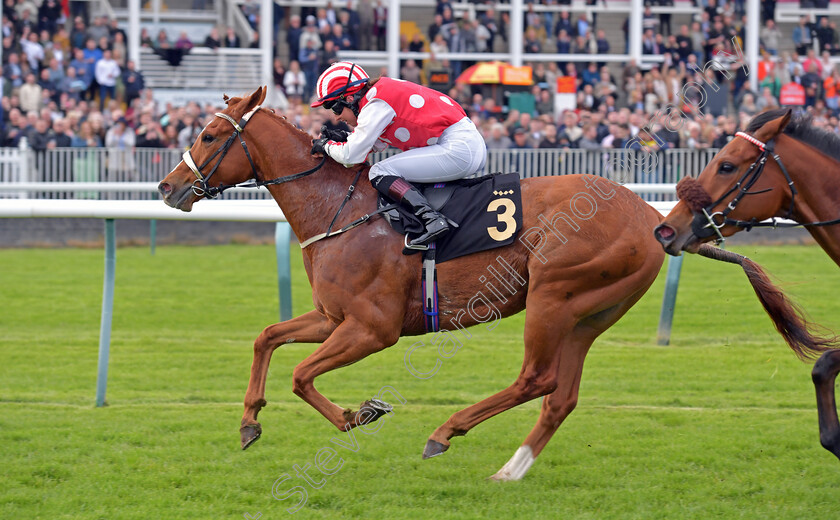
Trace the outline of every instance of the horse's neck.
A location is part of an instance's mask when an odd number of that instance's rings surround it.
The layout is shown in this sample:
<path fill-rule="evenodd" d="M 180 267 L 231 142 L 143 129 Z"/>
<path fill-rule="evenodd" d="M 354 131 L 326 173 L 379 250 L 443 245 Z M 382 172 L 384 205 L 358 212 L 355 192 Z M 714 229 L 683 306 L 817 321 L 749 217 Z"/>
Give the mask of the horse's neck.
<path fill-rule="evenodd" d="M 840 218 L 840 162 L 821 153 L 816 153 L 813 148 L 803 143 L 796 142 L 796 147 L 792 153 L 780 156 L 791 176 L 798 193 L 794 199 L 795 205 L 794 216 L 798 222 L 803 223 L 835 220 Z M 840 224 L 828 226 L 810 226 L 806 228 L 814 238 L 836 263 L 840 266 Z"/>
<path fill-rule="evenodd" d="M 325 232 L 347 194 L 349 188 L 359 168 L 345 168 L 334 161 L 328 159 L 317 172 L 300 179 L 269 187 L 270 192 L 279 205 L 296 236 L 302 241 Z M 267 133 L 267 138 L 255 143 L 259 171 L 264 172 L 265 179 L 275 179 L 306 171 L 317 166 L 320 161 L 309 154 L 309 143 L 299 135 L 294 135 L 298 131 L 285 122 L 273 121 L 278 127 Z M 366 172 L 362 172 L 353 194 L 333 227 L 333 231 L 375 209 L 375 191 L 368 181 Z"/>

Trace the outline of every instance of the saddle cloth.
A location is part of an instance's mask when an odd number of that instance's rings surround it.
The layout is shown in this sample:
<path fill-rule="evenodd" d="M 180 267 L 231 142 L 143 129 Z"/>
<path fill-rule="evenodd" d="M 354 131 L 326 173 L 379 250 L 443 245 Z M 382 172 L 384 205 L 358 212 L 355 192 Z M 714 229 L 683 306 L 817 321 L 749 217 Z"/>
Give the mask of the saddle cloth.
<path fill-rule="evenodd" d="M 436 184 L 413 184 L 422 192 L 434 209 L 460 225 L 436 241 L 436 261 L 439 263 L 473 253 L 507 245 L 513 242 L 522 226 L 522 206 L 519 174 L 513 173 L 491 175 Z M 400 206 L 384 213 L 394 229 L 400 234 L 409 235 L 409 239 L 422 233 L 424 229 L 422 222 L 410 211 Z M 380 196 L 379 208 L 389 205 L 393 202 Z M 404 254 L 412 254 L 418 250 L 405 250 Z"/>

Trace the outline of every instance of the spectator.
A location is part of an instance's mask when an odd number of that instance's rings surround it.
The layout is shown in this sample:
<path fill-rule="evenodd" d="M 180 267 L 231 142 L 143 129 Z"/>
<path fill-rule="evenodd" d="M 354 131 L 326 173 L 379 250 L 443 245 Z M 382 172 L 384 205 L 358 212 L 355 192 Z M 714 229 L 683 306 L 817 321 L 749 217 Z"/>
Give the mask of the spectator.
<path fill-rule="evenodd" d="M 760 38 L 763 43 L 766 50 L 773 56 L 778 56 L 779 41 L 782 37 L 781 33 L 775 24 L 774 20 L 768 19 L 760 32 Z"/>
<path fill-rule="evenodd" d="M 287 97 L 291 99 L 296 99 L 298 103 L 303 97 L 307 87 L 307 83 L 305 75 L 297 61 L 294 60 L 290 62 L 289 70 L 285 73 L 284 80 L 284 85 Z"/>
<path fill-rule="evenodd" d="M 801 16 L 798 25 L 793 30 L 792 38 L 793 42 L 796 47 L 796 51 L 798 55 L 805 55 L 808 49 L 812 48 L 813 36 L 813 28 L 809 21 L 807 16 Z"/>
<path fill-rule="evenodd" d="M 828 17 L 822 17 L 815 32 L 816 32 L 816 36 L 819 46 L 819 52 L 827 51 L 831 54 L 836 54 L 837 50 L 836 44 L 837 38 L 836 30 L 830 25 Z"/>
<path fill-rule="evenodd" d="M 26 55 L 29 66 L 32 71 L 39 71 L 41 62 L 45 57 L 43 46 L 39 42 L 38 35 L 32 31 L 27 38 L 21 38 L 21 47 L 24 54 Z"/>
<path fill-rule="evenodd" d="M 42 98 L 42 87 L 37 84 L 35 75 L 32 72 L 26 75 L 25 83 L 19 88 L 20 107 L 24 112 L 37 111 L 41 108 Z"/>
<path fill-rule="evenodd" d="M 544 129 L 544 133 L 543 138 L 539 143 L 538 148 L 543 149 L 548 149 L 561 148 L 561 145 L 557 135 L 557 127 L 553 124 L 547 124 Z"/>
<path fill-rule="evenodd" d="M 360 49 L 365 50 L 372 50 L 373 44 L 374 11 L 373 9 L 372 0 L 359 0 L 357 4 L 358 32 L 358 40 Z"/>
<path fill-rule="evenodd" d="M 131 106 L 134 100 L 140 97 L 142 91 L 145 87 L 145 81 L 142 73 L 136 70 L 134 61 L 128 60 L 126 68 L 122 73 L 122 80 L 125 90 L 126 105 Z"/>
<path fill-rule="evenodd" d="M 175 44 L 175 48 L 181 50 L 191 50 L 193 47 L 193 43 L 189 38 L 186 32 L 181 32 L 179 37 Z"/>
<path fill-rule="evenodd" d="M 313 89 L 318 76 L 319 58 L 319 51 L 315 48 L 313 40 L 307 40 L 305 47 L 301 49 L 298 62 L 293 62 L 289 65 L 291 70 L 296 64 L 300 66 L 305 79 L 303 92 L 300 94 L 306 98 Z"/>
<path fill-rule="evenodd" d="M 81 97 L 88 87 L 87 83 L 82 79 L 77 77 L 75 68 L 69 66 L 65 77 L 57 84 L 57 91 L 62 94 L 65 94 L 77 102 L 81 100 Z"/>
<path fill-rule="evenodd" d="M 400 77 L 405 80 L 413 82 L 413 83 L 422 84 L 422 69 L 419 68 L 416 63 L 414 59 L 408 59 L 405 64 L 400 71 Z"/>
<path fill-rule="evenodd" d="M 490 134 L 485 139 L 485 143 L 488 150 L 509 149 L 513 143 L 510 138 L 505 135 L 505 127 L 500 123 L 494 123 L 491 127 Z"/>
<path fill-rule="evenodd" d="M 295 14 L 290 17 L 289 22 L 289 26 L 286 33 L 286 42 L 289 48 L 289 56 L 298 56 L 300 48 L 300 41 L 303 30 L 301 26 L 301 19 L 299 15 Z"/>
<path fill-rule="evenodd" d="M 209 33 L 204 42 L 204 46 L 209 48 L 213 50 L 217 49 L 221 47 L 221 42 L 219 36 L 218 28 L 212 27 Z"/>
<path fill-rule="evenodd" d="M 123 117 L 119 117 L 113 126 L 107 131 L 105 139 L 105 146 L 109 149 L 107 161 L 108 173 L 108 182 L 135 180 L 135 168 L 134 164 L 133 151 L 136 141 L 136 137 L 133 129 L 127 125 L 127 120 Z"/>
<path fill-rule="evenodd" d="M 67 127 L 65 119 L 59 118 L 53 122 L 52 133 L 52 137 L 47 147 L 62 148 L 67 148 L 71 147 L 72 141 L 72 133 Z"/>
<path fill-rule="evenodd" d="M 354 50 L 354 44 L 350 37 L 344 34 L 344 30 L 342 25 L 337 24 L 332 27 L 332 33 L 330 40 L 334 42 L 335 47 L 339 50 Z"/>
<path fill-rule="evenodd" d="M 524 42 L 524 51 L 527 53 L 538 53 L 542 52 L 542 46 L 539 39 L 538 39 L 536 30 L 532 27 L 528 27 L 525 33 Z"/>
<path fill-rule="evenodd" d="M 15 53 L 8 54 L 8 62 L 3 69 L 3 75 L 5 80 L 10 82 L 13 89 L 20 87 L 23 83 L 23 78 L 22 76 L 23 72 L 19 63 L 19 56 Z"/>
<path fill-rule="evenodd" d="M 103 110 L 106 97 L 110 99 L 115 99 L 116 91 L 116 82 L 120 75 L 121 71 L 119 66 L 113 58 L 110 50 L 106 50 L 103 54 L 103 58 L 96 63 L 95 72 L 96 81 L 99 85 L 100 103 L 100 110 Z"/>
<path fill-rule="evenodd" d="M 34 123 L 34 130 L 29 135 L 29 144 L 32 149 L 38 152 L 44 151 L 47 149 L 51 136 L 51 134 L 48 122 L 40 118 Z"/>
<path fill-rule="evenodd" d="M 94 18 L 94 24 L 87 28 L 86 34 L 87 38 L 97 43 L 102 37 L 109 39 L 111 35 L 110 30 L 106 23 L 107 18 L 103 16 Z"/>
<path fill-rule="evenodd" d="M 840 89 L 840 71 L 836 68 L 832 68 L 830 74 L 823 82 L 824 95 L 826 106 L 834 113 L 836 113 L 840 107 L 838 92 Z"/>
<path fill-rule="evenodd" d="M 772 109 L 779 108 L 779 104 L 777 99 L 774 95 L 772 89 L 769 87 L 765 87 L 761 88 L 762 94 L 760 98 L 756 102 L 756 106 L 759 112 L 761 112 Z"/>
<path fill-rule="evenodd" d="M 385 50 L 385 42 L 387 31 L 388 10 L 387 9 L 381 0 L 377 0 L 373 10 L 374 19 L 373 20 L 373 33 L 376 39 L 377 45 L 377 50 Z"/>
<path fill-rule="evenodd" d="M 513 142 L 509 145 L 508 149 L 515 150 L 528 149 L 532 148 L 528 141 L 528 130 L 521 127 L 516 129 L 513 133 Z"/>
<path fill-rule="evenodd" d="M 231 27 L 227 27 L 226 34 L 224 41 L 224 47 L 231 48 L 237 48 L 241 47 L 241 43 L 239 38 Z"/>

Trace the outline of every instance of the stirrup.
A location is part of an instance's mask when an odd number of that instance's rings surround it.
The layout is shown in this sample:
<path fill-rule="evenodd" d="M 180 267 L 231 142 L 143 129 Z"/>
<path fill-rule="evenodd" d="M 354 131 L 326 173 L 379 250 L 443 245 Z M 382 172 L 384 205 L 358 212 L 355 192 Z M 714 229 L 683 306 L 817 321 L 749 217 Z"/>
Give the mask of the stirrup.
<path fill-rule="evenodd" d="M 404 245 L 406 249 L 416 250 L 421 251 L 425 251 L 429 249 L 431 247 L 428 245 L 411 245 L 409 242 L 409 237 L 407 233 L 404 237 Z"/>

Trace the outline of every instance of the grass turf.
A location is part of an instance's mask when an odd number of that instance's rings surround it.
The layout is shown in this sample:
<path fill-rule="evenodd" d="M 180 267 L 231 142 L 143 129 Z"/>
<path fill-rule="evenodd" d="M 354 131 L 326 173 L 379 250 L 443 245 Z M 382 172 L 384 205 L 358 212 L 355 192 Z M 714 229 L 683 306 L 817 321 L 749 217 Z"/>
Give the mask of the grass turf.
<path fill-rule="evenodd" d="M 339 405 L 355 406 L 388 384 L 406 398 L 372 435 L 356 431 L 354 452 L 332 441 L 351 442 L 291 392 L 291 369 L 315 347 L 293 343 L 274 352 L 267 388 L 268 407 L 261 413 L 264 437 L 245 453 L 238 450 L 238 429 L 255 336 L 278 317 L 273 246 L 232 246 L 159 248 L 153 258 L 145 248 L 119 248 L 107 408 L 93 408 L 102 278 L 101 250 L 0 250 L 0 507 L 0 518 L 252 518 L 285 518 L 301 494 L 280 502 L 272 496 L 272 485 L 285 474 L 291 478 L 276 485 L 275 495 L 300 485 L 308 495 L 296 518 L 832 518 L 837 510 L 838 461 L 820 447 L 809 366 L 798 362 L 774 331 L 738 267 L 689 256 L 684 264 L 671 347 L 654 345 L 665 274 L 627 316 L 597 341 L 586 362 L 578 408 L 565 422 L 523 481 L 503 484 L 484 480 L 510 457 L 536 422 L 540 402 L 530 402 L 479 425 L 442 456 L 422 462 L 420 455 L 427 436 L 451 414 L 507 386 L 520 371 L 523 314 L 503 321 L 493 332 L 474 327 L 472 339 L 429 380 L 417 380 L 403 366 L 403 354 L 416 339 L 409 338 L 371 358 L 319 378 L 318 388 Z M 839 271 L 817 247 L 738 248 L 775 274 L 817 322 L 837 329 Z M 336 473 L 326 476 L 309 467 L 315 487 L 294 474 L 327 446 L 336 449 Z M 299 252 L 292 250 L 295 315 L 312 308 Z M 420 349 L 411 357 L 417 368 L 435 365 L 431 350 Z"/>

